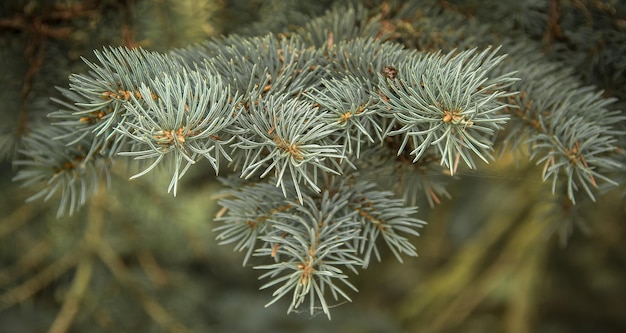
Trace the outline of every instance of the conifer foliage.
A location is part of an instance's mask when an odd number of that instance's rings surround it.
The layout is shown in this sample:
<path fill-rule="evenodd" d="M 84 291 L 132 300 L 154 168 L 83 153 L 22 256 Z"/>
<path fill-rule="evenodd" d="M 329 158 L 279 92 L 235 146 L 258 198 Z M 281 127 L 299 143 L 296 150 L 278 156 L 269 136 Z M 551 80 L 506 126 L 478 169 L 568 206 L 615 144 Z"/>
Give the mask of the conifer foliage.
<path fill-rule="evenodd" d="M 368 267 L 372 259 L 381 260 L 383 248 L 400 261 L 406 256 L 416 256 L 415 237 L 426 222 L 418 219 L 410 198 L 425 193 L 431 203 L 446 193 L 443 184 L 418 171 L 425 167 L 454 176 L 462 165 L 475 169 L 478 161 L 493 162 L 496 149 L 515 149 L 527 145 L 530 159 L 543 166 L 543 181 L 549 181 L 555 194 L 575 204 L 583 194 L 593 200 L 605 186 L 616 186 L 623 175 L 623 129 L 618 127 L 624 116 L 612 107 L 613 98 L 604 98 L 597 89 L 584 86 L 566 69 L 536 58 L 540 51 L 534 44 L 499 38 L 494 33 L 471 46 L 422 34 L 418 38 L 401 29 L 404 21 L 437 10 L 435 5 L 412 3 L 385 8 L 383 15 L 359 6 L 335 7 L 299 30 L 255 36 L 232 35 L 164 53 L 153 52 L 139 48 L 110 47 L 95 51 L 96 62 L 85 61 L 91 70 L 71 75 L 67 87 L 59 88 L 61 96 L 53 98 L 59 109 L 48 114 L 51 122 L 41 125 L 24 138 L 14 165 L 19 167 L 15 180 L 36 190 L 30 200 L 60 197 L 59 215 L 72 214 L 86 203 L 101 179 L 106 179 L 113 164 L 125 159 L 141 168 L 131 178 L 147 177 L 155 169 L 166 168 L 171 180 L 167 189 L 175 195 L 184 190 L 184 176 L 190 168 L 210 166 L 223 181 L 225 190 L 217 196 L 222 209 L 214 221 L 218 241 L 244 253 L 243 265 L 253 262 L 267 288 L 274 289 L 269 306 L 284 297 L 291 300 L 288 312 L 306 308 L 313 314 L 320 310 L 329 317 L 332 305 L 348 300 L 356 289 L 349 277 Z M 403 173 L 404 188 L 375 179 L 370 175 L 402 169 L 415 171 Z"/>

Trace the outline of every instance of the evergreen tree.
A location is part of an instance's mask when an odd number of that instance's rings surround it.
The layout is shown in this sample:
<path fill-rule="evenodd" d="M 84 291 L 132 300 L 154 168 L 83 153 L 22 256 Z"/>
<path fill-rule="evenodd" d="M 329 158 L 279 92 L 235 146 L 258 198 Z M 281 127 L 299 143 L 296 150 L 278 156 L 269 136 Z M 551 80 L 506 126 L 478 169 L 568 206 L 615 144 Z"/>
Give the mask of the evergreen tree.
<path fill-rule="evenodd" d="M 4 274 L 0 310 L 24 301 L 73 268 L 72 279 L 50 331 L 66 331 L 79 316 L 100 317 L 103 331 L 110 327 L 98 314 L 99 302 L 88 299 L 87 287 L 108 285 L 95 274 L 103 270 L 131 293 L 155 324 L 166 330 L 188 331 L 203 324 L 184 324 L 171 315 L 123 261 L 126 255 L 136 258 L 151 282 L 167 279 L 146 245 L 114 246 L 121 226 L 146 242 L 159 242 L 172 226 L 125 223 L 108 227 L 117 210 L 105 205 L 121 204 L 127 221 L 143 221 L 162 214 L 181 217 L 192 207 L 184 193 L 218 177 L 220 191 L 206 198 L 206 186 L 193 204 L 202 205 L 213 199 L 219 207 L 215 219 L 194 221 L 214 231 L 217 242 L 243 253 L 242 263 L 259 271 L 262 289 L 272 289 L 267 305 L 286 300 L 287 312 L 322 313 L 330 319 L 332 307 L 353 299 L 356 275 L 383 259 L 417 256 L 418 233 L 433 226 L 420 210 L 437 210 L 444 198 L 451 198 L 460 214 L 483 214 L 475 200 L 451 197 L 450 182 L 474 176 L 498 177 L 497 167 L 519 179 L 546 183 L 531 187 L 536 199 L 519 205 L 507 224 L 476 226 L 484 231 L 483 256 L 513 231 L 526 236 L 524 243 L 513 237 L 504 247 L 512 253 L 543 240 L 541 234 L 557 232 L 564 243 L 592 205 L 610 195 L 624 201 L 624 82 L 626 66 L 625 8 L 617 1 L 372 1 L 310 5 L 292 1 L 273 1 L 258 5 L 254 24 L 225 26 L 229 34 L 194 43 L 165 46 L 142 45 L 126 26 L 124 46 L 96 46 L 84 40 L 82 48 L 94 49 L 93 56 L 83 55 L 84 68 L 76 68 L 61 56 L 54 59 L 63 63 L 43 62 L 44 42 L 26 41 L 27 62 L 19 97 L 7 97 L 2 154 L 15 168 L 13 179 L 29 193 L 27 201 L 58 201 L 55 226 L 79 215 L 85 221 L 82 234 L 67 229 L 50 239 L 31 230 L 28 237 L 44 239 L 41 251 L 58 251 L 51 264 L 28 278 L 20 277 L 30 269 L 29 258 L 38 258 L 32 266 L 44 262 L 34 241 L 3 242 L 6 263 L 19 258 Z M 51 24 L 70 16 L 73 29 L 105 32 L 110 22 L 98 21 L 104 27 L 92 28 L 91 14 L 102 20 L 117 9 L 125 14 L 112 19 L 130 25 L 157 15 L 140 11 L 149 1 L 133 3 L 113 2 L 59 5 L 48 15 L 37 7 L 18 16 L 19 3 L 2 7 L 15 15 L 2 20 L 8 46 L 17 41 L 9 31 L 26 29 L 23 18 L 36 18 L 38 38 L 66 38 L 72 34 Z M 167 192 L 177 196 L 176 200 L 141 198 L 142 179 L 165 174 Z M 69 83 L 55 82 L 56 92 L 36 74 L 47 70 L 69 72 Z M 410 300 L 398 311 L 407 323 L 424 308 Z M 0 234 L 5 240 L 27 219 L 11 218 Z M 432 326 L 442 331 L 454 321 L 444 309 Z M 6 53 L 7 78 L 21 67 L 11 65 L 19 57 Z M 550 220 L 537 226 L 519 216 L 525 214 Z M 427 285 L 415 288 L 415 298 L 430 297 Z M 153 239 L 138 232 L 155 228 L 164 233 Z M 193 36 L 193 25 L 187 30 L 174 30 L 173 35 Z M 93 305 L 91 314 L 81 312 L 80 302 Z M 160 249 L 166 257 L 177 248 L 172 244 Z M 229 14 L 249 5 L 233 2 Z M 123 185 L 121 176 L 140 181 Z M 120 41 L 99 39 L 99 43 L 114 45 Z M 201 13 L 216 13 L 208 3 Z M 481 260 L 467 258 L 477 270 Z M 478 185 L 471 195 L 483 196 Z M 31 248 L 27 254 L 18 255 L 21 248 Z M 505 208 L 518 203 L 502 200 Z M 488 201 L 486 211 L 496 211 Z M 66 41 L 53 47 L 67 48 Z"/>

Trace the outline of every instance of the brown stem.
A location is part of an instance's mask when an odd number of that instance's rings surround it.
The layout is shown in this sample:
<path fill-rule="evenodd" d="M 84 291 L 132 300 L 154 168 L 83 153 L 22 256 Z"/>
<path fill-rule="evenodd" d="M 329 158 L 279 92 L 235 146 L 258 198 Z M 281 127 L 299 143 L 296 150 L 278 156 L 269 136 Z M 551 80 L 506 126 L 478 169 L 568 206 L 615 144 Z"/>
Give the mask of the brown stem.
<path fill-rule="evenodd" d="M 153 320 L 167 331 L 170 332 L 191 333 L 192 331 L 174 318 L 159 302 L 144 290 L 138 282 L 134 279 L 132 275 L 114 250 L 110 245 L 105 242 L 100 242 L 97 247 L 97 252 L 98 256 L 106 265 L 120 284 L 126 287 L 131 293 L 141 304 L 146 312 Z"/>
<path fill-rule="evenodd" d="M 101 241 L 102 227 L 104 223 L 104 211 L 105 207 L 102 203 L 104 195 L 104 184 L 100 185 L 98 190 L 94 195 L 91 202 L 86 229 L 81 241 L 82 255 L 68 293 L 66 296 L 62 306 L 53 323 L 49 329 L 48 333 L 64 333 L 69 331 L 74 321 L 79 310 L 80 303 L 84 298 L 90 284 L 94 266 L 94 258 L 92 255 L 92 248 Z"/>
<path fill-rule="evenodd" d="M 82 252 L 74 250 L 76 251 L 70 251 L 60 258 L 49 265 L 37 274 L 18 286 L 0 295 L 0 311 L 10 307 L 31 297 L 37 292 L 49 284 L 59 276 L 67 271 L 76 265 L 80 258 Z"/>

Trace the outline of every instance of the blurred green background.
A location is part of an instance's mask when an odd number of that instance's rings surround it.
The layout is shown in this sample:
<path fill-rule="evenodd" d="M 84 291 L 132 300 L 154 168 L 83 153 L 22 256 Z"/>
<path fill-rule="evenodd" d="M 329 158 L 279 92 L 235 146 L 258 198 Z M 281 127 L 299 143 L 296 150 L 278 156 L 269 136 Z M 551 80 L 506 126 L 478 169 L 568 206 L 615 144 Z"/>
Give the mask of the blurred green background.
<path fill-rule="evenodd" d="M 602 195 L 597 203 L 582 202 L 576 209 L 583 228 L 576 229 L 564 247 L 554 232 L 553 200 L 548 187 L 540 182 L 540 169 L 514 161 L 508 153 L 492 166 L 482 166 L 480 173 L 463 173 L 459 180 L 451 180 L 448 189 L 452 197 L 433 208 L 421 201 L 419 217 L 429 223 L 414 241 L 421 256 L 399 263 L 387 252 L 382 260 L 351 279 L 360 292 L 351 295 L 353 302 L 332 309 L 332 322 L 324 316 L 310 317 L 308 313 L 286 315 L 287 301 L 265 308 L 272 292 L 259 290 L 258 272 L 241 265 L 242 255 L 215 243 L 212 219 L 218 209 L 212 196 L 220 189 L 209 166 L 193 168 L 183 180 L 184 187 L 175 198 L 166 193 L 167 179 L 155 174 L 150 178 L 129 182 L 126 167 L 120 162 L 114 171 L 110 190 L 102 186 L 87 206 L 71 217 L 56 218 L 57 201 L 24 203 L 33 192 L 11 181 L 16 172 L 11 164 L 16 139 L 54 108 L 48 97 L 58 96 L 54 86 L 66 86 L 68 73 L 86 70 L 80 57 L 93 58 L 92 50 L 111 45 L 139 46 L 163 52 L 229 33 L 251 34 L 287 30 L 325 12 L 331 2 L 236 0 L 107 0 L 103 1 L 5 0 L 0 4 L 0 119 L 3 136 L 1 140 L 0 217 L 0 332 L 477 332 L 626 332 L 626 207 L 623 197 L 624 185 Z"/>

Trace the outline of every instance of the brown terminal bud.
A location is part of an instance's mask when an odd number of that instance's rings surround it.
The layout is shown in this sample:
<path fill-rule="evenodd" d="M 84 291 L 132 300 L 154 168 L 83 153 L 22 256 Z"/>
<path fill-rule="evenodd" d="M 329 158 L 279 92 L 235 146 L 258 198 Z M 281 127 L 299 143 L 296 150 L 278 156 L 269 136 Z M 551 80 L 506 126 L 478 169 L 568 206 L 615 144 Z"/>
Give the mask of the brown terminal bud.
<path fill-rule="evenodd" d="M 382 71 L 385 77 L 389 78 L 389 79 L 393 80 L 395 79 L 398 72 L 398 70 L 392 66 L 385 66 Z"/>

